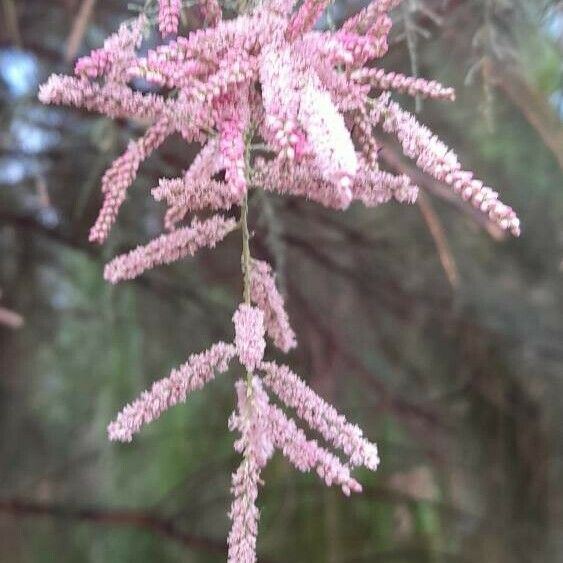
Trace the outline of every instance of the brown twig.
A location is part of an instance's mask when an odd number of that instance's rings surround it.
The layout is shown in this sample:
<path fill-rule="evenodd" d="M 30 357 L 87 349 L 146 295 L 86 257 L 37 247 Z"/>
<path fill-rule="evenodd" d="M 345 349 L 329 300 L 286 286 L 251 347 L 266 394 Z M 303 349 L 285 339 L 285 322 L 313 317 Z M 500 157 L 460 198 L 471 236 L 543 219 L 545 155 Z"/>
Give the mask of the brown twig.
<path fill-rule="evenodd" d="M 459 284 L 459 273 L 455 259 L 449 245 L 443 226 L 430 201 L 424 193 L 420 192 L 418 198 L 417 202 L 426 223 L 434 241 L 442 267 L 452 288 L 456 289 Z"/>
<path fill-rule="evenodd" d="M 96 3 L 96 0 L 83 0 L 83 1 L 75 18 L 67 41 L 65 52 L 65 62 L 71 62 L 76 56 L 80 49 L 81 44 Z"/>
<path fill-rule="evenodd" d="M 21 48 L 22 46 L 22 40 L 19 28 L 16 7 L 14 0 L 2 0 L 2 4 L 4 17 L 4 24 L 8 35 L 11 39 L 16 47 Z"/>
<path fill-rule="evenodd" d="M 67 520 L 75 520 L 91 522 L 99 525 L 120 526 L 127 526 L 141 529 L 145 529 L 177 542 L 189 548 L 216 553 L 225 553 L 226 545 L 221 542 L 211 539 L 192 535 L 181 530 L 173 521 L 148 512 L 131 509 L 105 509 L 82 507 L 69 507 L 59 504 L 38 502 L 14 498 L 0 500 L 0 513 L 8 514 L 20 517 L 39 517 L 44 516 Z"/>
<path fill-rule="evenodd" d="M 192 289 L 184 283 L 177 284 L 168 276 L 149 275 L 134 279 L 133 283 L 150 291 L 164 300 L 176 304 L 178 299 L 186 300 L 207 314 L 210 324 L 217 333 L 221 334 L 224 330 L 224 325 L 214 312 L 215 304 L 202 293 Z M 66 229 L 59 227 L 51 228 L 42 223 L 32 216 L 12 214 L 0 211 L 0 223 L 5 222 L 19 229 L 23 229 L 37 235 L 48 239 L 69 248 L 83 253 L 93 259 L 101 260 L 102 255 L 100 249 L 88 243 L 83 236 L 77 236 Z"/>
<path fill-rule="evenodd" d="M 554 155 L 561 169 L 563 169 L 563 130 L 560 119 L 542 94 L 526 81 L 515 69 L 503 64 L 497 63 L 487 56 L 483 61 L 483 73 L 491 83 L 501 90 L 512 103 L 518 108 L 525 118 L 537 132 L 546 146 Z"/>
<path fill-rule="evenodd" d="M 418 405 L 392 392 L 382 380 L 374 376 L 372 372 L 346 348 L 336 333 L 329 327 L 322 323 L 307 301 L 293 283 L 290 287 L 291 297 L 298 305 L 301 312 L 305 314 L 309 321 L 315 323 L 315 328 L 325 341 L 330 343 L 333 352 L 351 369 L 350 374 L 356 376 L 375 392 L 378 398 L 378 408 L 392 412 L 397 415 L 416 420 L 423 423 L 434 430 L 446 430 L 446 426 L 437 413 L 424 406 Z"/>

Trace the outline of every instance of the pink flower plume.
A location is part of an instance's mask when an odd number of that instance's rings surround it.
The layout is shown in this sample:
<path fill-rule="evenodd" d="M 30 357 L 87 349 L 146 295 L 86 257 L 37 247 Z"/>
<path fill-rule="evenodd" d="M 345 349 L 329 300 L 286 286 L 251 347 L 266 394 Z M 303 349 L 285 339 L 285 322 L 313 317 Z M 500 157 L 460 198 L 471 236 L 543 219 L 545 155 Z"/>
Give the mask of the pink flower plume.
<path fill-rule="evenodd" d="M 125 407 L 108 427 L 108 433 L 110 440 L 128 442 L 132 440 L 133 435 L 139 431 L 143 425 L 150 423 L 160 417 L 162 413 L 179 403 L 184 402 L 190 393 L 200 389 L 214 377 L 214 369 L 223 374 L 228 368 L 228 364 L 235 354 L 235 348 L 230 344 L 219 342 L 203 353 L 191 355 L 186 363 L 171 372 L 170 376 L 155 382 L 150 390 L 145 392 L 135 401 Z"/>
<path fill-rule="evenodd" d="M 217 215 L 201 223 L 196 217 L 192 222 L 191 226 L 176 230 L 169 234 L 162 235 L 145 246 L 140 246 L 128 253 L 117 257 L 107 264 L 104 271 L 105 280 L 115 283 L 125 280 L 134 279 L 146 270 L 162 264 L 168 264 L 189 255 L 194 255 L 196 251 L 203 247 L 212 248 L 230 232 L 235 229 L 237 224 L 234 219 L 226 219 L 221 216 Z"/>
<path fill-rule="evenodd" d="M 170 40 L 167 36 L 178 33 L 183 0 L 158 0 L 158 28 L 166 39 L 142 56 L 138 53 L 148 20 L 144 15 L 121 27 L 98 48 L 75 64 L 75 76 L 52 75 L 40 88 L 39 99 L 45 103 L 83 108 L 117 119 L 131 119 L 146 125 L 146 133 L 134 140 L 102 177 L 103 206 L 90 234 L 91 241 L 105 241 L 142 163 L 175 132 L 181 142 L 202 147 L 177 178 L 161 178 L 151 194 L 167 206 L 164 224 L 169 232 L 108 262 L 103 275 L 112 283 L 137 277 L 145 270 L 192 256 L 203 247 L 213 248 L 235 228 L 246 226 L 248 190 L 260 188 L 284 195 L 303 197 L 332 209 L 345 210 L 354 200 L 370 207 L 393 201 L 413 203 L 419 190 L 407 175 L 395 175 L 381 169 L 379 134 L 395 135 L 405 155 L 414 160 L 418 168 L 451 187 L 453 191 L 507 231 L 519 235 L 519 221 L 512 209 L 499 201 L 498 194 L 462 168 L 455 154 L 411 115 L 390 99 L 391 91 L 436 99 L 453 99 L 454 91 L 436 82 L 385 71 L 375 64 L 389 50 L 390 13 L 400 0 L 373 0 L 338 29 L 314 29 L 330 0 L 267 0 L 252 3 L 237 17 L 230 17 L 237 2 L 198 1 L 201 28 Z M 328 485 L 339 485 L 345 494 L 362 491 L 350 471 L 359 465 L 375 471 L 379 463 L 378 448 L 286 366 L 264 361 L 267 334 L 275 346 L 286 353 L 297 343 L 270 265 L 249 256 L 245 245 L 245 302 L 233 313 L 234 342 L 219 342 L 201 354 L 196 354 L 122 410 L 108 428 L 110 440 L 131 441 L 134 434 L 212 379 L 216 371 L 224 372 L 235 355 L 246 370 L 247 380 L 236 383 L 237 405 L 228 426 L 239 433 L 234 448 L 244 457 L 232 480 L 231 531 L 228 539 L 229 563 L 255 563 L 259 512 L 256 504 L 261 472 L 277 449 L 300 471 L 314 471 Z M 192 216 L 190 226 L 176 227 L 189 215 L 204 210 L 227 212 L 234 205 L 241 205 L 241 221 L 217 214 L 203 220 Z M 298 420 L 303 421 L 320 441 L 308 439 Z M 147 84 L 159 94 L 137 91 Z"/>
<path fill-rule="evenodd" d="M 95 224 L 91 229 L 89 237 L 90 241 L 100 243 L 105 241 L 117 217 L 120 208 L 125 200 L 127 191 L 135 179 L 140 164 L 153 152 L 159 147 L 170 134 L 172 130 L 170 122 L 167 118 L 162 118 L 147 130 L 145 134 L 136 142 L 131 142 L 123 155 L 114 161 L 110 168 L 106 172 L 102 180 L 102 191 L 104 195 L 104 203 Z"/>

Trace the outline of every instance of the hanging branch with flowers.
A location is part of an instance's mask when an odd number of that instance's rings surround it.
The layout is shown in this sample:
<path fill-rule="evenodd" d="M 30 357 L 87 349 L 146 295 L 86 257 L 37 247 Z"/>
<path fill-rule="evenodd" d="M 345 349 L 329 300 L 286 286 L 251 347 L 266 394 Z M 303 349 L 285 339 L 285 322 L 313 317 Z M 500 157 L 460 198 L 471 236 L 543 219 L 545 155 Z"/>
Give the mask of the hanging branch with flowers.
<path fill-rule="evenodd" d="M 41 102 L 86 108 L 114 118 L 137 118 L 151 124 L 110 167 L 102 178 L 103 206 L 90 234 L 90 241 L 104 243 L 142 163 L 172 134 L 178 132 L 187 143 L 199 142 L 201 149 L 180 178 L 162 178 L 151 194 L 168 205 L 164 223 L 167 233 L 107 263 L 104 274 L 111 283 L 135 278 L 148 269 L 194 255 L 201 247 L 213 247 L 232 232 L 241 232 L 244 291 L 242 302 L 233 316 L 234 341 L 220 342 L 197 354 L 126 407 L 108 427 L 110 440 L 129 442 L 142 427 L 226 370 L 236 357 L 247 373 L 236 384 L 237 407 L 228 424 L 239 436 L 234 445 L 243 458 L 232 480 L 231 530 L 228 540 L 228 561 L 254 563 L 259 512 L 256 505 L 261 472 L 277 449 L 299 470 L 315 472 L 328 485 L 338 485 L 346 495 L 362 490 L 351 471 L 360 465 L 374 471 L 380 463 L 376 446 L 301 380 L 289 367 L 264 360 L 267 339 L 285 353 L 297 345 L 271 266 L 252 257 L 248 221 L 248 193 L 255 188 L 306 198 L 333 209 L 344 210 L 356 200 L 371 208 L 393 200 L 412 204 L 419 190 L 406 175 L 397 176 L 379 168 L 377 131 L 394 135 L 408 158 L 485 214 L 503 230 L 519 235 L 519 222 L 513 210 L 499 201 L 497 193 L 462 168 L 455 154 L 389 96 L 392 91 L 439 100 L 454 100 L 454 91 L 437 83 L 382 70 L 372 64 L 387 52 L 391 19 L 389 13 L 401 0 L 375 0 L 332 32 L 314 29 L 330 0 L 304 0 L 297 8 L 295 0 L 267 0 L 227 21 L 217 0 L 201 0 L 198 5 L 205 27 L 184 36 L 177 36 L 182 6 L 180 0 L 159 0 L 158 27 L 165 41 L 142 57 L 136 54 L 149 21 L 144 14 L 107 39 L 103 46 L 77 62 L 74 76 L 53 75 L 40 89 Z M 159 93 L 147 93 L 133 88 L 140 78 L 152 84 Z M 322 438 L 322 444 L 307 437 L 299 422 Z M 202 221 L 196 214 L 203 209 L 218 213 Z M 295 419 L 271 401 L 268 393 L 295 415 Z M 225 214 L 234 207 L 241 209 L 238 221 Z"/>

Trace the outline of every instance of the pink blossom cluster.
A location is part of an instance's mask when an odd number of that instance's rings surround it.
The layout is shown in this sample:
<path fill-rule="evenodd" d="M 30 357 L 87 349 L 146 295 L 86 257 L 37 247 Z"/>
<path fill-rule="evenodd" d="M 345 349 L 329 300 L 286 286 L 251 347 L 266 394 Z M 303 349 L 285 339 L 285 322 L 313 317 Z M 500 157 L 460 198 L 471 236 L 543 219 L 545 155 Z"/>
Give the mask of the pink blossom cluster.
<path fill-rule="evenodd" d="M 223 20 L 219 3 L 207 0 L 200 7 L 209 26 L 150 50 L 144 58 L 134 54 L 147 21 L 143 16 L 108 39 L 102 49 L 76 63 L 76 77 L 53 76 L 40 90 L 40 98 L 47 103 L 61 103 L 79 106 L 117 117 L 137 118 L 154 122 L 146 135 L 114 163 L 103 183 L 105 203 L 90 238 L 99 242 L 104 241 L 142 161 L 176 130 L 189 142 L 199 141 L 205 154 L 206 169 L 198 168 L 199 160 L 194 161 L 195 169 L 174 181 L 176 197 L 172 198 L 166 226 L 170 229 L 188 213 L 195 210 L 191 193 L 206 192 L 201 199 L 213 209 L 227 208 L 237 203 L 248 188 L 249 174 L 245 174 L 245 139 L 251 125 L 255 138 L 262 138 L 272 150 L 271 166 L 262 168 L 258 184 L 266 188 L 301 195 L 343 210 L 354 200 L 365 201 L 366 183 L 369 178 L 368 191 L 389 193 L 388 177 L 369 174 L 379 169 L 377 127 L 399 136 L 407 155 L 426 171 L 434 174 L 498 223 L 501 228 L 519 233 L 515 212 L 497 200 L 492 190 L 454 166 L 450 174 L 438 173 L 426 157 L 444 146 L 431 135 L 418 134 L 426 128 L 392 102 L 383 121 L 372 108 L 381 102 L 374 93 L 391 90 L 438 99 L 453 99 L 453 90 L 433 81 L 410 77 L 365 65 L 388 51 L 387 38 L 391 24 L 388 12 L 398 1 L 374 1 L 334 32 L 311 29 L 329 2 L 322 0 L 307 0 L 294 12 L 294 1 L 266 1 L 252 11 L 232 20 Z M 180 5 L 174 0 L 160 1 L 160 24 L 165 33 L 174 32 Z M 159 94 L 142 94 L 133 88 L 131 80 L 140 77 L 162 88 Z M 389 200 L 384 196 L 369 199 L 370 206 Z M 214 179 L 224 169 L 225 181 Z M 306 178 L 305 187 L 299 189 L 300 177 Z"/>
<path fill-rule="evenodd" d="M 229 562 L 255 562 L 259 512 L 256 505 L 262 470 L 277 449 L 300 471 L 314 472 L 328 485 L 339 485 L 346 494 L 362 490 L 350 471 L 359 465 L 375 471 L 379 462 L 377 447 L 286 366 L 265 361 L 266 337 L 284 353 L 297 345 L 271 266 L 251 256 L 247 220 L 249 191 L 256 188 L 306 198 L 333 209 L 346 209 L 354 200 L 372 208 L 392 200 L 412 204 L 419 190 L 409 177 L 385 170 L 379 158 L 379 135 L 394 134 L 407 157 L 505 229 L 518 236 L 520 224 L 513 210 L 498 200 L 498 194 L 461 168 L 456 155 L 411 115 L 390 99 L 390 91 L 440 100 L 455 98 L 453 90 L 436 82 L 385 71 L 373 64 L 387 52 L 392 21 L 389 13 L 401 0 L 374 0 L 334 31 L 315 29 L 330 0 L 266 0 L 234 18 L 225 19 L 218 0 L 199 0 L 203 28 L 178 37 L 182 0 L 159 0 L 158 23 L 164 42 L 141 57 L 137 52 L 149 23 L 144 15 L 121 27 L 96 50 L 76 63 L 74 76 L 53 75 L 39 90 L 40 101 L 88 109 L 115 118 L 129 118 L 147 124 L 147 129 L 109 168 L 102 178 L 103 204 L 89 238 L 97 243 L 105 242 L 143 162 L 175 132 L 188 144 L 198 143 L 199 152 L 178 178 L 161 178 L 152 191 L 153 198 L 167 205 L 164 221 L 165 234 L 110 261 L 105 268 L 105 278 L 113 283 L 137 277 L 148 269 L 193 255 L 203 247 L 212 248 L 234 230 L 242 231 L 245 299 L 233 315 L 234 333 L 232 343 L 218 342 L 204 352 L 190 356 L 187 362 L 123 409 L 107 429 L 111 440 L 130 441 L 136 432 L 228 368 L 235 357 L 245 369 L 247 378 L 237 383 L 237 407 L 230 420 L 230 428 L 240 433 L 234 447 L 244 458 L 233 476 Z M 298 425 L 301 420 L 320 440 L 310 440 Z M 136 89 L 142 79 L 151 85 L 151 93 Z M 232 218 L 231 207 L 241 206 L 240 222 Z M 281 405 L 270 402 L 266 388 Z"/>

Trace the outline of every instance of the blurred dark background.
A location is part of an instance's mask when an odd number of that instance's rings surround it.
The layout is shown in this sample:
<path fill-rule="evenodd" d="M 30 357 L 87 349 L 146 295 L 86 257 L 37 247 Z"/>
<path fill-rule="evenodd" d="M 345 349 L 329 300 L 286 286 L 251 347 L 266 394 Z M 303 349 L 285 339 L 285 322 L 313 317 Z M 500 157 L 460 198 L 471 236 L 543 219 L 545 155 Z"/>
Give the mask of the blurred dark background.
<path fill-rule="evenodd" d="M 396 12 L 392 51 L 382 62 L 388 70 L 413 71 L 457 87 L 456 104 L 424 102 L 419 116 L 457 150 L 462 160 L 518 210 L 524 227 L 521 239 L 510 240 L 427 177 L 416 176 L 424 194 L 417 206 L 390 205 L 369 211 L 358 206 L 340 214 L 303 201 L 255 194 L 251 201 L 254 253 L 275 263 L 300 345 L 287 361 L 380 445 L 383 463 L 377 474 L 361 474 L 365 494 L 349 499 L 294 471 L 278 456 L 265 472 L 259 552 L 262 561 L 350 563 L 368 562 L 563 562 L 563 190 L 563 91 L 562 87 L 563 5 L 547 0 L 406 0 Z M 228 240 L 216 250 L 117 287 L 104 284 L 101 267 L 108 258 L 161 232 L 162 209 L 147 196 L 161 175 L 177 175 L 193 154 L 175 138 L 146 163 L 108 245 L 101 249 L 87 244 L 87 233 L 100 205 L 99 183 L 103 170 L 144 127 L 63 108 L 41 107 L 36 100 L 37 85 L 53 72 L 71 72 L 73 59 L 99 45 L 131 12 L 125 0 L 0 0 L 0 562 L 223 562 L 231 473 L 238 463 L 225 422 L 235 403 L 230 373 L 145 430 L 132 445 L 112 445 L 106 441 L 105 427 L 117 409 L 190 354 L 231 335 L 230 317 L 240 295 L 239 240 Z M 393 144 L 385 144 L 382 154 L 390 169 L 410 170 Z M 360 1 L 336 3 L 327 26 L 358 8 Z M 198 25 L 197 9 L 186 8 L 187 27 Z M 414 100 L 403 101 L 414 112 Z"/>

